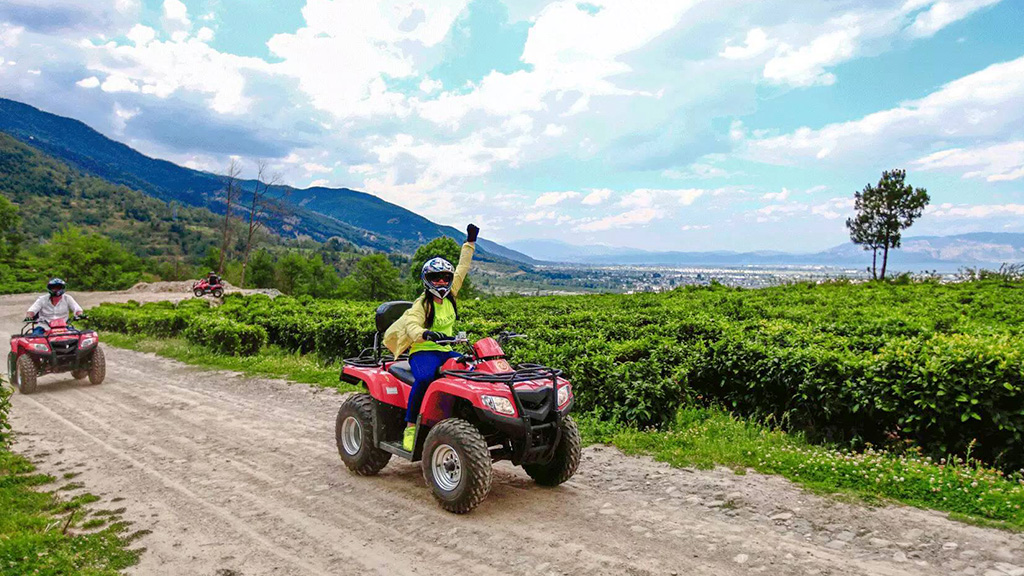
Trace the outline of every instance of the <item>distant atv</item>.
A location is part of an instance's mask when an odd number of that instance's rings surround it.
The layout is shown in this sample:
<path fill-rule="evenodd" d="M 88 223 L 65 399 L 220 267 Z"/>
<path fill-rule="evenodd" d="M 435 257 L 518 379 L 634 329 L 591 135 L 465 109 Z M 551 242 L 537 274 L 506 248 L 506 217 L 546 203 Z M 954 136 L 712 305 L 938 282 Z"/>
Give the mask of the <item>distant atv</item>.
<path fill-rule="evenodd" d="M 224 288 L 222 283 L 218 281 L 218 282 L 212 285 L 206 277 L 204 279 L 194 282 L 192 287 L 193 293 L 196 297 L 201 297 L 207 294 L 212 294 L 214 297 L 219 298 L 224 295 Z"/>
<path fill-rule="evenodd" d="M 58 319 L 50 322 L 27 320 L 20 333 L 11 336 L 11 349 L 8 359 L 10 381 L 22 394 L 30 394 L 36 391 L 38 376 L 69 371 L 75 379 L 88 378 L 90 383 L 97 386 L 105 379 L 105 360 L 103 351 L 98 342 L 98 334 L 92 330 L 77 330 L 65 320 Z M 42 335 L 34 335 L 31 330 L 37 325 L 43 325 L 47 328 Z M 74 320 L 86 318 L 81 315 Z"/>
<path fill-rule="evenodd" d="M 347 359 L 340 379 L 367 387 L 368 393 L 349 395 L 340 408 L 336 421 L 336 441 L 341 458 L 350 470 L 361 475 L 374 475 L 384 468 L 393 454 L 413 462 L 420 460 L 424 477 L 442 508 L 455 513 L 468 513 L 486 497 L 491 485 L 492 461 L 507 460 L 521 466 L 539 485 L 554 486 L 569 480 L 578 468 L 581 451 L 579 429 L 569 414 L 574 402 L 571 386 L 559 370 L 532 364 L 510 367 L 500 344 L 522 336 L 504 331 L 495 338 L 484 338 L 473 344 L 462 358 L 448 360 L 440 370 L 440 377 L 429 386 L 422 403 L 413 451 L 409 453 L 402 448 L 406 406 L 414 378 L 406 357 L 396 358 L 381 354 L 380 339 L 387 328 L 410 306 L 410 302 L 390 302 L 377 308 L 374 348 L 363 351 L 360 357 Z M 469 344 L 462 333 L 449 344 Z"/>

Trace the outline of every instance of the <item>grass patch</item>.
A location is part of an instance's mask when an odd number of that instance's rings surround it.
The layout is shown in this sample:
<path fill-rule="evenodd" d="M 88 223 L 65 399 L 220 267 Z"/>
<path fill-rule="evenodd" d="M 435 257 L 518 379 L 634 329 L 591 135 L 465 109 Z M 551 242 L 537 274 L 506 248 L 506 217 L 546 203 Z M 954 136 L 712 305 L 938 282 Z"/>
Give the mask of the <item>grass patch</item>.
<path fill-rule="evenodd" d="M 263 347 L 258 355 L 245 357 L 220 355 L 204 346 L 189 343 L 183 339 L 175 338 L 166 339 L 129 336 L 116 333 L 104 333 L 100 338 L 107 344 L 122 348 L 152 353 L 201 367 L 237 371 L 250 376 L 282 378 L 301 383 L 336 389 L 340 391 L 352 391 L 358 388 L 339 381 L 340 366 L 330 365 L 317 358 L 315 354 L 305 354 L 293 353 L 272 345 Z"/>
<path fill-rule="evenodd" d="M 950 512 L 952 518 L 987 526 L 1024 530 L 1024 478 L 1019 474 L 1008 475 L 972 460 L 934 461 L 915 452 L 899 455 L 871 449 L 857 453 L 808 443 L 801 435 L 787 433 L 737 418 L 721 410 L 701 408 L 680 409 L 673 423 L 664 431 L 644 431 L 613 425 L 585 415 L 578 416 L 584 442 L 612 444 L 628 454 L 644 454 L 677 467 L 710 468 L 717 465 L 740 469 L 749 468 L 765 474 L 778 474 L 815 492 L 851 496 L 870 503 L 893 501 L 917 507 Z"/>
<path fill-rule="evenodd" d="M 51 576 L 74 574 L 89 576 L 115 575 L 137 562 L 139 552 L 127 549 L 128 542 L 121 535 L 124 530 L 110 528 L 87 534 L 76 534 L 74 529 L 81 507 L 99 499 L 91 495 L 81 495 L 69 501 L 63 501 L 54 493 L 40 492 L 35 489 L 55 481 L 53 477 L 36 473 L 33 465 L 23 457 L 0 450 L 0 553 L 0 576 L 18 576 L 28 574 Z M 64 528 L 68 521 L 67 513 L 74 515 L 66 533 Z"/>

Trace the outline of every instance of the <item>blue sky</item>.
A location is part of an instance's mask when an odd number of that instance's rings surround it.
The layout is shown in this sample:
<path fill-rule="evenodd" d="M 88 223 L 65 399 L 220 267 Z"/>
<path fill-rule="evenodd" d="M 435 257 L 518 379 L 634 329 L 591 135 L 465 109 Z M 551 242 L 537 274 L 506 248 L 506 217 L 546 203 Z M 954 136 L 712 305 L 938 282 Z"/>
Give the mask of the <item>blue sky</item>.
<path fill-rule="evenodd" d="M 501 241 L 534 238 L 676 250 L 818 250 L 843 242 L 853 193 L 891 167 L 907 168 L 911 183 L 928 188 L 934 202 L 912 233 L 943 234 L 976 231 L 1024 232 L 1024 3 L 1019 0 L 664 0 L 634 1 L 362 0 L 8 0 L 0 5 L 0 94 L 82 121 L 148 154 L 204 170 L 219 171 L 235 156 L 251 171 L 264 158 L 291 184 L 363 189 L 449 225 L 479 222 L 488 237 Z"/>

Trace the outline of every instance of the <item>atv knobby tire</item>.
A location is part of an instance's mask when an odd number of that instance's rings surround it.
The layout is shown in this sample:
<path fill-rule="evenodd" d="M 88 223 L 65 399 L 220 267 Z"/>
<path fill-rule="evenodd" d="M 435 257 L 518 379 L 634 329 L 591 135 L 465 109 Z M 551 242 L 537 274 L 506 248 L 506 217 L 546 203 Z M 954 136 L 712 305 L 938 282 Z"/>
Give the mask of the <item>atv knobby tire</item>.
<path fill-rule="evenodd" d="M 212 290 L 212 295 L 216 298 L 220 298 L 223 296 L 224 292 L 222 288 L 216 288 Z"/>
<path fill-rule="evenodd" d="M 428 434 L 424 444 L 421 464 L 424 477 L 435 498 L 445 510 L 459 514 L 468 513 L 484 500 L 490 490 L 492 475 L 492 460 L 486 441 L 477 428 L 467 421 L 456 418 L 449 418 L 434 426 Z M 435 453 L 440 450 L 449 453 L 454 449 L 461 472 L 458 484 L 446 490 L 434 475 L 434 465 Z"/>
<path fill-rule="evenodd" d="M 16 368 L 16 377 L 15 384 L 19 391 L 24 394 L 31 394 L 35 392 L 37 387 L 37 369 L 31 358 L 26 354 L 24 354 L 17 359 Z"/>
<path fill-rule="evenodd" d="M 79 380 L 83 379 L 87 377 L 89 371 L 86 369 L 81 369 L 79 370 L 74 370 L 70 373 L 74 379 Z"/>
<path fill-rule="evenodd" d="M 98 344 L 93 353 L 91 363 L 88 372 L 88 377 L 90 384 L 95 385 L 101 384 L 105 378 L 105 357 L 102 349 Z"/>
<path fill-rule="evenodd" d="M 373 445 L 373 419 L 372 396 L 364 394 L 351 394 L 345 399 L 340 408 L 336 420 L 336 441 L 338 450 L 342 460 L 350 470 L 360 475 L 369 476 L 378 474 L 387 464 L 391 457 L 390 453 L 380 449 Z M 357 446 L 352 446 L 351 439 L 347 450 L 343 436 L 345 421 L 352 418 L 357 428 L 348 428 L 358 433 Z M 357 448 L 351 453 L 351 448 Z"/>
<path fill-rule="evenodd" d="M 524 465 L 525 472 L 537 483 L 544 486 L 556 486 L 566 481 L 573 476 L 578 467 L 581 454 L 581 440 L 577 425 L 570 416 L 566 416 L 561 425 L 561 436 L 551 461 L 545 464 L 530 464 Z"/>

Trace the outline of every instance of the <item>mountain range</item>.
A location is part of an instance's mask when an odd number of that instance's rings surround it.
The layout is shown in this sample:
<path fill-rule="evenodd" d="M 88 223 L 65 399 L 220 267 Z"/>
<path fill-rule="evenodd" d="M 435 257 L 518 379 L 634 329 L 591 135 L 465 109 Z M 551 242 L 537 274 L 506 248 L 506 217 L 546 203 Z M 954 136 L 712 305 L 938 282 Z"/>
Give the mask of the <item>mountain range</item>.
<path fill-rule="evenodd" d="M 870 255 L 859 246 L 849 243 L 816 253 L 791 253 L 772 251 L 737 252 L 733 251 L 681 252 L 676 251 L 656 252 L 628 248 L 599 245 L 575 245 L 555 240 L 530 239 L 505 243 L 508 247 L 526 254 L 538 260 L 579 264 L 606 265 L 721 266 L 748 266 L 795 265 L 853 267 L 862 268 L 870 263 Z M 916 270 L 931 268 L 946 270 L 966 266 L 998 267 L 1002 263 L 1024 261 L 1024 234 L 982 232 L 948 236 L 915 236 L 904 238 L 901 248 L 890 252 L 890 267 L 895 270 Z"/>
<path fill-rule="evenodd" d="M 151 158 L 123 144 L 106 137 L 80 121 L 48 113 L 26 104 L 0 97 L 0 130 L 82 171 L 115 183 L 128 186 L 165 201 L 207 208 L 223 214 L 224 207 L 218 196 L 225 184 L 221 176 L 180 166 L 167 161 Z M 273 223 L 279 232 L 306 235 L 318 240 L 339 237 L 361 246 L 388 251 L 394 250 L 410 253 L 427 241 L 442 236 L 464 239 L 465 233 L 452 227 L 435 223 L 422 216 L 370 194 L 346 188 L 319 187 L 299 189 L 288 186 L 274 187 L 274 194 L 289 205 L 289 219 Z M 481 238 L 478 244 L 483 257 L 525 263 L 534 262 L 530 257 Z M 250 180 L 241 182 L 243 191 L 252 189 L 256 183 Z"/>

